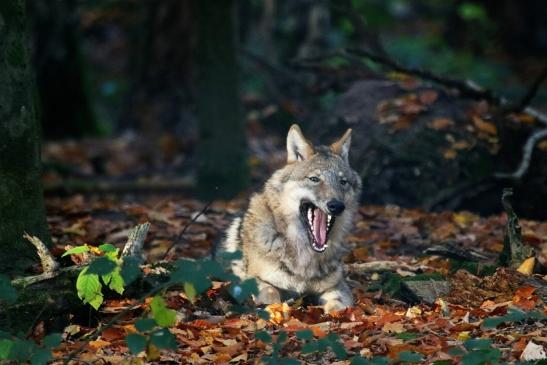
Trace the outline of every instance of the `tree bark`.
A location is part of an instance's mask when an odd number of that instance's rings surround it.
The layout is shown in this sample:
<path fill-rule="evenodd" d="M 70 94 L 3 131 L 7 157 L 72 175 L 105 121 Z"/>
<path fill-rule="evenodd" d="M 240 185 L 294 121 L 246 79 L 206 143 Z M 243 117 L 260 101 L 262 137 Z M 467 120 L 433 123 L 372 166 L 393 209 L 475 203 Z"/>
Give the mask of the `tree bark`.
<path fill-rule="evenodd" d="M 41 182 L 40 149 L 40 135 L 36 113 L 35 100 L 35 86 L 30 65 L 28 24 L 23 0 L 0 1 L 0 272 L 10 274 L 20 273 L 36 260 L 36 254 L 32 245 L 23 239 L 24 231 L 39 238 L 47 244 L 50 240 L 47 227 Z"/>
<path fill-rule="evenodd" d="M 80 46 L 80 37 L 79 20 L 77 16 L 77 5 L 75 0 L 54 1 L 44 0 L 33 0 L 28 2 L 33 27 L 34 49 L 33 59 L 36 70 L 37 86 L 40 105 L 40 118 L 45 135 L 52 138 L 75 137 L 98 134 L 100 129 L 97 123 L 88 92 L 88 86 L 86 80 L 86 69 Z"/>
<path fill-rule="evenodd" d="M 198 164 L 198 186 L 202 197 L 211 197 L 232 198 L 248 184 L 248 169 L 246 155 L 246 140 L 239 96 L 239 78 L 236 54 L 235 0 L 211 1 L 196 0 L 198 37 L 197 54 L 198 79 L 197 106 L 200 134 L 197 154 Z"/>

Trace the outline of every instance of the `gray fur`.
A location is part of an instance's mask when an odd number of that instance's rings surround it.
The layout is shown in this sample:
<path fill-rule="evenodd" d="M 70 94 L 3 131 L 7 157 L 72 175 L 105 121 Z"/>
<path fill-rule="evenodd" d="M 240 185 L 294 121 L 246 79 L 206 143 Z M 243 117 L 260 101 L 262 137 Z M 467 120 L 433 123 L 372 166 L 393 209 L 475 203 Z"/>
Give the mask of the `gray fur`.
<path fill-rule="evenodd" d="M 220 251 L 231 252 L 242 250 L 243 258 L 232 263 L 232 271 L 242 279 L 256 278 L 261 292 L 257 301 L 269 302 L 270 294 L 278 289 L 299 294 L 315 294 L 326 311 L 337 310 L 353 305 L 353 301 L 351 291 L 344 279 L 341 260 L 346 251 L 344 247 L 344 241 L 351 227 L 354 214 L 358 208 L 358 200 L 361 189 L 361 181 L 358 175 L 348 164 L 347 157 L 351 132 L 350 130 L 339 140 L 328 147 L 324 146 L 313 147 L 303 136 L 299 128 L 293 125 L 288 136 L 288 162 L 284 167 L 276 171 L 266 183 L 262 192 L 253 195 L 244 217 L 236 219 L 228 230 L 226 240 L 221 244 Z M 331 199 L 337 199 L 343 202 L 347 208 L 337 217 L 328 237 L 328 246 L 324 252 L 317 252 L 312 249 L 307 224 L 301 217 L 300 206 L 302 199 L 309 201 L 327 213 L 326 203 Z M 320 183 L 309 181 L 312 175 L 320 178 Z M 342 185 L 341 179 L 347 180 L 347 185 Z M 272 295 L 278 301 L 279 295 Z"/>

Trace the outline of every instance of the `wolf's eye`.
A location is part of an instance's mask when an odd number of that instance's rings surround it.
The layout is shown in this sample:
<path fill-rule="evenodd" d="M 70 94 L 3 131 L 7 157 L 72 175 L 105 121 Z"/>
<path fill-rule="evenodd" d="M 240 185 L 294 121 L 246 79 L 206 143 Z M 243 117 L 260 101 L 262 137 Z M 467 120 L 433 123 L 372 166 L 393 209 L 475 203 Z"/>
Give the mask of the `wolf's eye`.
<path fill-rule="evenodd" d="M 309 180 L 315 183 L 319 182 L 320 180 L 319 178 L 315 176 L 310 176 L 312 177 L 308 177 Z"/>
<path fill-rule="evenodd" d="M 341 179 L 340 182 L 341 185 L 344 186 L 348 184 L 348 181 L 345 179 Z"/>

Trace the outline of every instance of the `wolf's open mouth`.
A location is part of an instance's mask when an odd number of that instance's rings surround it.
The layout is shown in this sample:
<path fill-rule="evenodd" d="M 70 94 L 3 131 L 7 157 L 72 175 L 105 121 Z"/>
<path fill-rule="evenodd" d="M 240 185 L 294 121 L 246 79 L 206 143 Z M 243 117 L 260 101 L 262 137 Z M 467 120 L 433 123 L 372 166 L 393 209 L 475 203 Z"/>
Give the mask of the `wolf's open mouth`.
<path fill-rule="evenodd" d="M 328 247 L 327 242 L 329 233 L 335 222 L 335 217 L 324 212 L 313 204 L 309 202 L 303 202 L 300 208 L 302 217 L 308 228 L 308 230 L 311 236 L 311 245 L 314 250 L 318 252 L 323 252 Z"/>

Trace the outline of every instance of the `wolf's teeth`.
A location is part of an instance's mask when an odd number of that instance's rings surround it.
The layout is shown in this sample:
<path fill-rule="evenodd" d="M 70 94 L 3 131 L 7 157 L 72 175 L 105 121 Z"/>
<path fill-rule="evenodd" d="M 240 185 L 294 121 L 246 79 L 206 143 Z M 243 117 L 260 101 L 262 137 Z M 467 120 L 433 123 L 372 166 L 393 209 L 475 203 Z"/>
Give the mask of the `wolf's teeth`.
<path fill-rule="evenodd" d="M 313 221 L 313 217 L 312 210 L 310 207 L 308 210 L 308 219 L 310 223 L 310 225 Z"/>
<path fill-rule="evenodd" d="M 331 215 L 327 215 L 327 220 L 329 224 L 330 224 L 332 216 Z"/>

